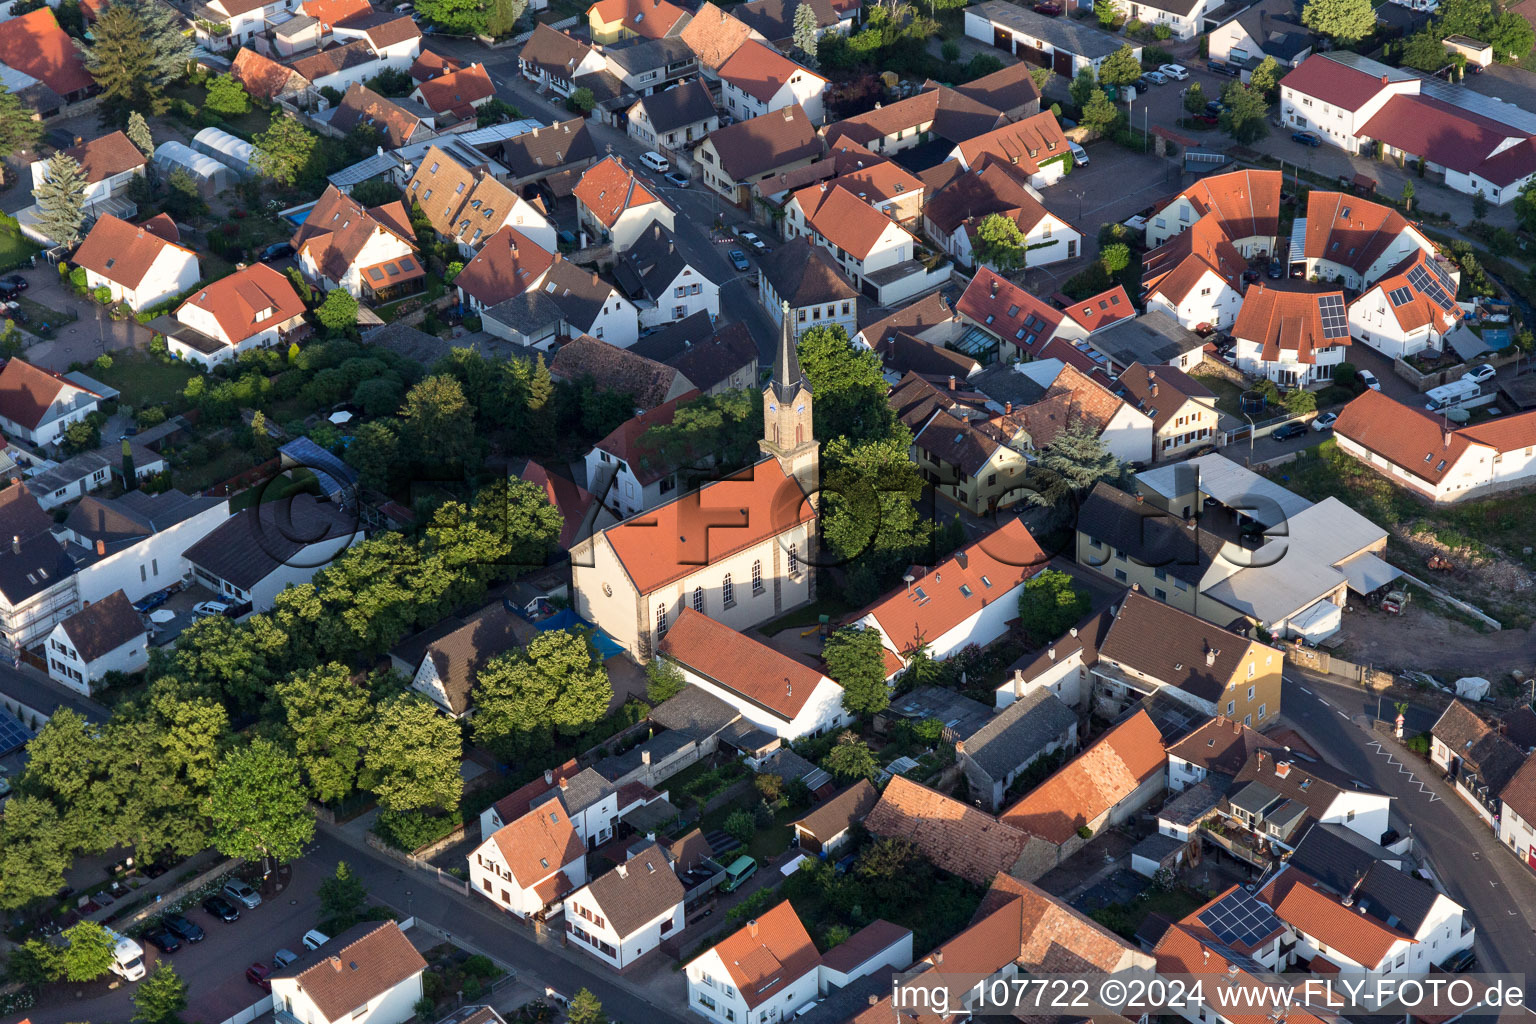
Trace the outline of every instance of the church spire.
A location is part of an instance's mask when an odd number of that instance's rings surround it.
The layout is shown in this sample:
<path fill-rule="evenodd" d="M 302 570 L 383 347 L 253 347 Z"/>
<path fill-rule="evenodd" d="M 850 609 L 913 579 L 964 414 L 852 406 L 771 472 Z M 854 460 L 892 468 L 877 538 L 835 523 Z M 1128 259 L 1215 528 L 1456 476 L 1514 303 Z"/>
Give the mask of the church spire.
<path fill-rule="evenodd" d="M 789 403 L 802 388 L 808 392 L 812 389 L 802 373 L 792 332 L 789 303 L 785 299 L 781 304 L 781 333 L 775 357 L 771 382 L 772 388 L 779 402 Z"/>

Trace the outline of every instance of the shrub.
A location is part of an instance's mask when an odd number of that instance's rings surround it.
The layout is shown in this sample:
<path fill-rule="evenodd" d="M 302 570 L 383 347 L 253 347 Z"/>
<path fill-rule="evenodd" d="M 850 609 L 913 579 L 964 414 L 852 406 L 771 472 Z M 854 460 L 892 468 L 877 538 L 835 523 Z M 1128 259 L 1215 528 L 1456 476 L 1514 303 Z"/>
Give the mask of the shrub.
<path fill-rule="evenodd" d="M 409 853 L 439 840 L 449 835 L 460 822 L 453 816 L 433 816 L 420 811 L 400 812 L 381 810 L 372 831 L 391 846 L 403 852 Z"/>
<path fill-rule="evenodd" d="M 1085 840 L 1091 839 L 1094 834 L 1092 828 L 1085 824 L 1076 830 L 1078 836 Z"/>
<path fill-rule="evenodd" d="M 1409 750 L 1422 756 L 1428 757 L 1430 753 L 1431 743 L 1429 735 L 1421 733 L 1408 738 L 1405 744 Z"/>
<path fill-rule="evenodd" d="M 1160 41 L 1165 41 L 1171 38 L 1172 32 L 1170 28 L 1165 24 L 1160 23 L 1153 27 L 1153 34 L 1156 39 Z"/>
<path fill-rule="evenodd" d="M 754 815 L 750 812 L 738 809 L 729 814 L 722 825 L 722 830 L 745 846 L 750 841 L 757 829 L 757 825 Z"/>

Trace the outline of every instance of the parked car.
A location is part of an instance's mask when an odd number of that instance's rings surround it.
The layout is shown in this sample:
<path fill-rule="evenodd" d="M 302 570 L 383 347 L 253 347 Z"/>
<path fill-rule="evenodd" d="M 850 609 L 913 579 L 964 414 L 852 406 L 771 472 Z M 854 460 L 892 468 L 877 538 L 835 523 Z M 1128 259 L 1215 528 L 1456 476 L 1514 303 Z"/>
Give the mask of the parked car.
<path fill-rule="evenodd" d="M 1267 274 L 1270 279 L 1281 279 L 1285 277 L 1286 272 L 1285 265 L 1278 261 L 1273 261 L 1268 265 Z"/>
<path fill-rule="evenodd" d="M 1069 148 L 1072 153 L 1075 164 L 1082 166 L 1087 166 L 1090 162 L 1089 156 L 1085 149 L 1078 143 L 1068 139 Z"/>
<path fill-rule="evenodd" d="M 329 941 L 329 937 L 317 929 L 310 929 L 302 938 L 302 942 L 306 949 L 313 951 L 317 949 Z"/>
<path fill-rule="evenodd" d="M 744 855 L 739 857 L 726 868 L 726 878 L 720 887 L 722 892 L 731 892 L 738 888 L 757 871 L 758 865 L 755 859 L 750 856 Z"/>
<path fill-rule="evenodd" d="M 25 323 L 27 320 L 27 314 L 17 301 L 5 301 L 3 304 L 3 317 L 18 323 Z"/>
<path fill-rule="evenodd" d="M 1306 435 L 1308 429 L 1303 423 L 1286 423 L 1273 431 L 1270 436 L 1273 440 L 1282 441 Z"/>
<path fill-rule="evenodd" d="M 738 239 L 745 244 L 755 249 L 760 253 L 766 253 L 771 251 L 766 243 L 754 232 L 749 230 L 738 232 Z"/>
<path fill-rule="evenodd" d="M 271 992 L 270 977 L 273 969 L 266 964 L 259 962 L 254 962 L 245 971 L 246 980 L 250 983 L 256 985 L 264 991 Z"/>
<path fill-rule="evenodd" d="M 1462 379 L 1480 384 L 1495 377 L 1497 371 L 1491 364 L 1481 363 L 1462 375 Z"/>
<path fill-rule="evenodd" d="M 1362 369 L 1358 371 L 1358 377 L 1361 383 L 1370 389 L 1378 392 L 1382 391 L 1379 379 L 1369 370 Z"/>
<path fill-rule="evenodd" d="M 1063 8 L 1061 4 L 1053 2 L 1040 2 L 1033 5 L 1032 10 L 1036 13 L 1048 16 L 1060 16 L 1063 12 Z"/>
<path fill-rule="evenodd" d="M 1312 422 L 1312 429 L 1321 432 L 1331 430 L 1338 417 L 1338 413 L 1334 412 L 1326 412 L 1316 417 Z"/>
<path fill-rule="evenodd" d="M 12 295 L 29 289 L 29 283 L 25 278 L 18 274 L 12 274 L 0 280 L 0 286 L 9 291 Z"/>
<path fill-rule="evenodd" d="M 203 909 L 211 915 L 226 923 L 232 923 L 238 920 L 240 916 L 240 909 L 236 904 L 220 895 L 212 895 L 202 902 Z"/>
<path fill-rule="evenodd" d="M 260 257 L 260 261 L 266 263 L 272 263 L 295 255 L 295 248 L 289 242 L 279 242 L 268 246 L 264 249 Z"/>
<path fill-rule="evenodd" d="M 153 945 L 161 951 L 167 954 L 173 953 L 181 948 L 181 943 L 174 934 L 159 925 L 155 925 L 145 929 L 141 936 L 143 940 Z"/>
<path fill-rule="evenodd" d="M 162 589 L 146 596 L 133 604 L 134 610 L 142 614 L 153 610 L 166 602 L 173 595 L 169 589 Z"/>
<path fill-rule="evenodd" d="M 222 891 L 224 897 L 248 909 L 253 909 L 259 906 L 262 901 L 260 896 L 249 884 L 237 879 L 233 879 L 225 884 Z"/>
<path fill-rule="evenodd" d="M 1474 950 L 1469 948 L 1458 953 L 1447 960 L 1442 966 L 1443 971 L 1455 973 L 1464 972 L 1469 970 L 1476 965 L 1477 959 Z"/>
<path fill-rule="evenodd" d="M 1182 81 L 1189 78 L 1189 72 L 1182 65 L 1170 63 L 1162 65 L 1158 69 L 1161 73 L 1174 80 Z"/>
<path fill-rule="evenodd" d="M 1321 146 L 1322 142 L 1321 138 L 1314 133 L 1306 131 L 1298 131 L 1293 133 L 1291 137 L 1293 141 L 1314 148 Z"/>
<path fill-rule="evenodd" d="M 281 948 L 274 953 L 273 964 L 274 969 L 281 969 L 285 968 L 294 962 L 299 958 L 297 954 L 286 948 Z"/>
<path fill-rule="evenodd" d="M 1212 116 L 1217 116 L 1223 108 L 1221 102 L 1217 100 L 1211 100 L 1205 104 L 1204 112 Z"/>
<path fill-rule="evenodd" d="M 204 929 L 177 913 L 165 914 L 161 919 L 161 926 L 186 943 L 191 944 L 202 941 L 205 937 Z"/>
<path fill-rule="evenodd" d="M 1219 126 L 1220 122 L 1218 116 L 1208 113 L 1202 113 L 1194 116 L 1194 120 L 1198 123 L 1210 126 Z"/>
<path fill-rule="evenodd" d="M 1151 71 L 1141 76 L 1151 83 L 1159 86 L 1167 84 L 1169 78 L 1160 71 Z"/>
<path fill-rule="evenodd" d="M 1207 62 L 1208 70 L 1220 74 L 1227 75 L 1233 77 L 1240 77 L 1241 71 L 1241 66 L 1227 62 L 1215 60 L 1211 60 Z"/>
<path fill-rule="evenodd" d="M 680 188 L 688 188 L 690 185 L 690 180 L 685 176 L 675 171 L 669 171 L 663 175 L 666 181 L 675 187 Z"/>
<path fill-rule="evenodd" d="M 744 253 L 738 249 L 731 249 L 728 253 L 728 258 L 734 268 L 738 271 L 744 272 L 750 269 L 750 265 Z"/>
<path fill-rule="evenodd" d="M 193 613 L 195 617 L 200 618 L 223 615 L 235 606 L 231 603 L 221 600 L 203 601 L 194 606 Z"/>

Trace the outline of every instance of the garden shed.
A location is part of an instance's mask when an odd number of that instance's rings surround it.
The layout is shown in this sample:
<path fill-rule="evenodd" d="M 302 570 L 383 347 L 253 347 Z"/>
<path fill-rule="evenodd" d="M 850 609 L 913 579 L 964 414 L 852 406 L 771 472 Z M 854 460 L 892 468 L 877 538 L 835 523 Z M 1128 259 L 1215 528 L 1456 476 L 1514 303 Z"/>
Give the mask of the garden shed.
<path fill-rule="evenodd" d="M 193 138 L 192 149 L 225 164 L 243 176 L 255 175 L 254 158 L 255 150 L 252 144 L 218 128 L 206 127 L 198 132 Z"/>
<path fill-rule="evenodd" d="M 161 144 L 155 151 L 154 160 L 156 168 L 163 174 L 169 174 L 179 168 L 190 173 L 198 185 L 200 194 L 207 198 L 235 184 L 237 176 L 232 168 L 209 156 L 198 152 L 179 142 L 169 141 Z"/>

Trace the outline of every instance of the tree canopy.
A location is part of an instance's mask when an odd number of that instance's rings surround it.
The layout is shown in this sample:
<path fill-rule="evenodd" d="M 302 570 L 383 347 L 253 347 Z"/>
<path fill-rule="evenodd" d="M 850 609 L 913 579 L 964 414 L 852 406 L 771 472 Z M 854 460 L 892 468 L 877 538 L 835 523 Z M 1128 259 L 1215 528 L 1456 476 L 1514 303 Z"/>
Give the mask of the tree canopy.
<path fill-rule="evenodd" d="M 1370 0 L 1308 0 L 1302 12 L 1302 19 L 1305 26 L 1325 35 L 1346 46 L 1357 42 L 1369 35 L 1375 29 L 1375 12 Z"/>
<path fill-rule="evenodd" d="M 273 116 L 267 131 L 256 136 L 254 140 L 255 151 L 254 162 L 258 171 L 279 184 L 291 186 L 312 175 L 317 155 L 318 137 L 293 118 L 285 115 Z"/>
<path fill-rule="evenodd" d="M 1026 581 L 1019 598 L 1020 625 L 1025 634 L 1037 645 L 1049 643 L 1062 636 L 1088 612 L 1090 605 L 1089 595 L 1076 589 L 1071 575 L 1059 570 L 1046 569 Z"/>
<path fill-rule="evenodd" d="M 989 266 L 1003 274 L 1024 268 L 1026 259 L 1026 238 L 1014 219 L 1001 213 L 992 213 L 983 218 L 977 227 L 973 253 L 978 263 Z"/>
<path fill-rule="evenodd" d="M 38 210 L 37 225 L 42 233 L 62 245 L 71 246 L 80 239 L 80 231 L 84 218 L 84 196 L 87 183 L 85 175 L 78 162 L 66 153 L 61 151 L 48 159 L 45 165 L 43 181 L 33 191 Z"/>
<path fill-rule="evenodd" d="M 890 696 L 885 677 L 884 650 L 880 633 L 873 629 L 858 629 L 850 626 L 835 631 L 824 641 L 823 654 L 829 676 L 843 688 L 843 707 L 857 714 L 872 716 L 888 707 Z"/>
<path fill-rule="evenodd" d="M 222 759 L 214 778 L 210 798 L 214 846 L 227 856 L 288 862 L 298 858 L 314 833 L 315 822 L 303 788 L 298 761 L 269 740 L 259 738 L 234 748 Z"/>
<path fill-rule="evenodd" d="M 1222 100 L 1225 106 L 1219 117 L 1220 127 L 1238 142 L 1245 145 L 1254 142 L 1268 134 L 1267 112 L 1269 106 L 1260 91 L 1233 82 L 1224 90 Z"/>
<path fill-rule="evenodd" d="M 473 721 L 476 741 L 497 750 L 520 752 L 547 749 L 556 730 L 575 734 L 605 716 L 614 693 L 605 668 L 597 658 L 588 635 L 581 631 L 550 630 L 539 633 L 526 647 L 491 658 L 478 673 L 474 688 L 476 713 Z"/>
<path fill-rule="evenodd" d="M 115 4 L 97 19 L 92 28 L 92 42 L 85 50 L 85 66 L 100 88 L 102 115 L 109 124 L 124 127 L 131 112 L 139 111 L 157 115 L 165 112 L 168 106 L 164 93 L 158 58 L 149 29 L 130 4 Z"/>
<path fill-rule="evenodd" d="M 798 344 L 798 354 L 802 369 L 811 384 L 814 397 L 813 414 L 816 435 L 822 439 L 841 438 L 860 440 L 887 435 L 894 417 L 886 401 L 887 387 L 878 355 L 870 350 L 854 351 L 844 326 L 814 326 L 801 333 Z"/>
<path fill-rule="evenodd" d="M 1119 86 L 1132 84 L 1138 80 L 1142 73 L 1141 64 L 1130 44 L 1126 43 L 1102 61 L 1099 68 L 1098 79 L 1103 84 Z"/>
<path fill-rule="evenodd" d="M 381 806 L 390 811 L 437 811 L 456 805 L 462 793 L 463 781 L 459 767 L 462 756 L 462 740 L 457 725 L 420 694 L 404 692 L 381 703 L 370 725 L 364 761 L 364 784 L 377 795 Z"/>

